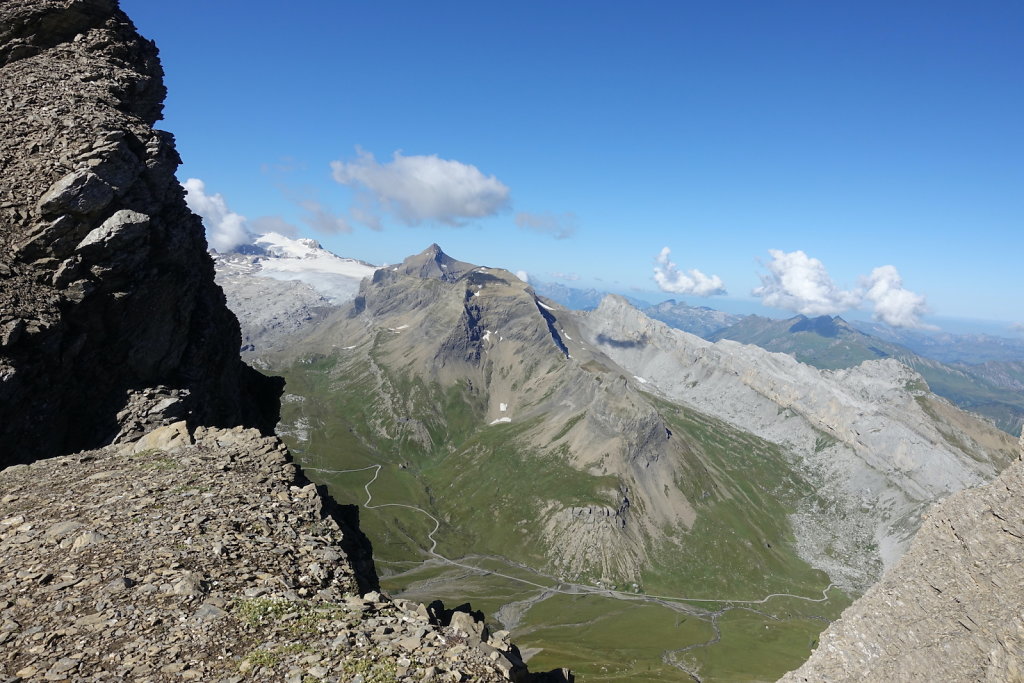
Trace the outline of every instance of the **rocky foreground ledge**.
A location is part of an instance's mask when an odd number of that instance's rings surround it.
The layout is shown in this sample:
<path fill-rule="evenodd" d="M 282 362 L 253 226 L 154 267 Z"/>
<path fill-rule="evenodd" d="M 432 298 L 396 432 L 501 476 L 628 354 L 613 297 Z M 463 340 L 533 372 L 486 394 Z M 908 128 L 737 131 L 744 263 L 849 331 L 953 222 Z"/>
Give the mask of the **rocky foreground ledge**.
<path fill-rule="evenodd" d="M 568 680 L 569 673 L 529 674 L 505 632 L 489 633 L 478 612 L 445 610 L 438 602 L 428 607 L 380 595 L 364 538 L 342 510 L 304 478 L 277 437 L 262 437 L 257 430 L 197 428 L 191 435 L 180 422 L 157 430 L 137 442 L 11 467 L 0 472 L 0 679 L 8 681 L 192 680 L 215 681 L 443 681 Z"/>

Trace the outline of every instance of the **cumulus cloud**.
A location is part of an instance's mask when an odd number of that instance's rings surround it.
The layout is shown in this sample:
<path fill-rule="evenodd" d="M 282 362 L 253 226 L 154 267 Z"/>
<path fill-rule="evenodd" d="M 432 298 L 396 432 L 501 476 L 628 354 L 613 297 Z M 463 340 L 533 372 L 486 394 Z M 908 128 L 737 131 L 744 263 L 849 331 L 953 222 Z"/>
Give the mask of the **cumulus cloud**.
<path fill-rule="evenodd" d="M 769 273 L 761 275 L 762 286 L 753 290 L 752 294 L 761 298 L 766 306 L 789 310 L 809 316 L 836 315 L 848 310 L 864 307 L 871 308 L 874 319 L 894 327 L 926 329 L 938 329 L 920 320 L 928 311 L 925 297 L 903 287 L 902 279 L 897 269 L 892 264 L 874 268 L 869 276 L 860 278 L 860 288 L 848 290 L 840 289 L 832 280 L 823 263 L 799 250 L 787 253 L 780 250 L 768 250 L 773 259 L 767 266 Z"/>
<path fill-rule="evenodd" d="M 515 274 L 520 280 L 524 282 L 529 283 L 530 280 L 529 275 L 525 270 L 518 270 Z"/>
<path fill-rule="evenodd" d="M 202 218 L 210 247 L 221 253 L 229 252 L 241 246 L 252 244 L 255 237 L 272 231 L 293 238 L 298 236 L 299 232 L 296 227 L 279 216 L 262 216 L 250 221 L 244 216 L 230 210 L 224 197 L 220 193 L 209 195 L 206 190 L 205 183 L 200 179 L 190 178 L 181 184 L 186 192 L 186 203 L 191 210 Z"/>
<path fill-rule="evenodd" d="M 809 316 L 835 315 L 860 305 L 862 294 L 856 290 L 842 290 L 834 284 L 823 263 L 799 250 L 787 253 L 780 250 L 771 249 L 772 261 L 767 264 L 769 273 L 761 275 L 762 286 L 754 289 L 752 294 L 761 298 L 766 306 L 788 310 Z"/>
<path fill-rule="evenodd" d="M 572 236 L 576 231 L 578 224 L 576 215 L 570 212 L 559 214 L 547 213 L 540 213 L 518 212 L 515 217 L 515 222 L 517 226 L 523 229 L 549 235 L 556 239 L 565 239 Z"/>
<path fill-rule="evenodd" d="M 654 280 L 662 291 L 674 293 L 701 296 L 721 295 L 726 293 L 722 279 L 716 275 L 707 275 L 699 270 L 680 271 L 675 263 L 670 260 L 671 249 L 665 246 L 655 259 Z"/>
<path fill-rule="evenodd" d="M 252 243 L 253 237 L 246 226 L 245 217 L 230 210 L 221 194 L 207 194 L 205 184 L 201 179 L 189 178 L 182 185 L 186 192 L 186 203 L 191 210 L 202 218 L 209 246 L 220 252 L 226 252 L 239 246 Z"/>
<path fill-rule="evenodd" d="M 938 329 L 921 321 L 921 316 L 928 312 L 925 297 L 904 288 L 900 274 L 893 265 L 885 265 L 874 269 L 869 277 L 863 279 L 865 289 L 864 298 L 873 305 L 873 318 L 895 327 Z"/>
<path fill-rule="evenodd" d="M 425 221 L 434 221 L 453 226 L 462 226 L 469 219 L 486 217 L 494 214 L 506 207 L 509 201 L 509 188 L 492 175 L 486 176 L 477 167 L 454 160 L 443 159 L 435 155 L 425 156 L 421 155 L 405 156 L 396 150 L 390 162 L 380 163 L 368 152 L 357 150 L 358 158 L 352 162 L 336 161 L 331 163 L 333 177 L 339 184 L 355 187 L 368 194 L 385 210 L 391 213 L 407 225 L 417 225 Z"/>

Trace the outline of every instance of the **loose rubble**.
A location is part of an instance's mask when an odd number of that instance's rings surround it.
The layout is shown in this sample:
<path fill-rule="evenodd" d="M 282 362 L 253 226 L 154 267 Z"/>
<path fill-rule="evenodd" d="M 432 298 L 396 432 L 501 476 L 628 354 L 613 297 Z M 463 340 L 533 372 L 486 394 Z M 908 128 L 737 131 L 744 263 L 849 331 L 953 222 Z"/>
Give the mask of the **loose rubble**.
<path fill-rule="evenodd" d="M 353 509 L 336 506 L 304 478 L 277 437 L 262 437 L 256 429 L 198 429 L 190 434 L 182 421 L 155 430 L 140 441 L 6 468 L 0 474 L 0 679 L 32 681 L 164 680 L 417 681 L 567 680 L 569 674 L 529 675 L 506 631 L 490 632 L 481 614 L 465 606 L 448 611 L 439 601 L 428 606 L 389 598 L 379 592 L 366 541 L 354 525 Z"/>

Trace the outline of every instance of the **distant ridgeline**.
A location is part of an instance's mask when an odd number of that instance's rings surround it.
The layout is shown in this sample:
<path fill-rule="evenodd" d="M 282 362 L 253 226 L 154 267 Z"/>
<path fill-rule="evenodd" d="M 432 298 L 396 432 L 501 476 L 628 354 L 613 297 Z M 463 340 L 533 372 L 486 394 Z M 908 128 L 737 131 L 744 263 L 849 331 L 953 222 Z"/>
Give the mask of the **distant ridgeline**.
<path fill-rule="evenodd" d="M 902 345 L 862 332 L 839 317 L 822 316 L 815 318 L 800 316 L 784 320 L 747 316 L 733 325 L 707 336 L 710 340 L 727 339 L 757 345 L 770 351 L 792 354 L 797 360 L 825 369 L 851 368 L 863 361 L 884 358 L 895 358 L 919 373 L 933 392 L 949 400 L 966 410 L 980 414 L 1011 435 L 1019 434 L 1024 423 L 1024 375 L 1021 371 L 1021 363 L 993 361 L 973 364 L 961 363 L 950 365 L 914 352 Z"/>

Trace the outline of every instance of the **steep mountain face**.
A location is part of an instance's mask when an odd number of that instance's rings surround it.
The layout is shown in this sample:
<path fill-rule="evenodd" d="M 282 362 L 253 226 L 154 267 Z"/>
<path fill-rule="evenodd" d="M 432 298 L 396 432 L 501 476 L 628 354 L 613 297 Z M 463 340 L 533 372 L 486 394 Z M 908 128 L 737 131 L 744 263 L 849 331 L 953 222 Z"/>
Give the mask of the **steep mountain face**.
<path fill-rule="evenodd" d="M 226 254 L 213 254 L 217 282 L 223 289 L 230 309 L 237 314 L 241 325 L 243 353 L 251 354 L 284 349 L 296 339 L 309 333 L 311 329 L 342 304 L 355 298 L 361 279 L 372 275 L 377 268 L 358 260 L 339 257 L 324 249 L 315 241 L 308 239 L 294 239 L 275 233 L 268 233 L 259 237 L 239 251 Z"/>
<path fill-rule="evenodd" d="M 233 425 L 243 423 L 271 430 L 276 417 L 276 386 L 240 362 L 238 325 L 215 284 L 200 220 L 187 209 L 174 174 L 179 161 L 171 135 L 151 128 L 160 115 L 165 91 L 155 45 L 140 37 L 114 0 L 14 0 L 0 4 L 0 264 L 0 437 L 5 445 L 0 465 L 70 451 L 142 434 L 147 426 L 185 417 L 195 424 Z"/>
<path fill-rule="evenodd" d="M 1020 586 L 1024 584 L 1024 462 L 1016 461 L 988 485 L 956 493 L 930 510 L 909 550 L 885 576 L 826 629 L 809 661 L 783 678 L 784 682 L 888 680 L 1017 681 L 1024 677 L 1024 620 L 1021 609 Z"/>
<path fill-rule="evenodd" d="M 495 434 L 525 450 L 559 452 L 551 462 L 537 462 L 541 474 L 545 469 L 577 471 L 587 492 L 579 505 L 541 487 L 534 496 L 539 527 L 531 542 L 552 552 L 556 564 L 575 576 L 586 574 L 608 579 L 639 581 L 646 557 L 646 543 L 665 526 L 687 526 L 693 522 L 693 508 L 680 490 L 662 491 L 662 483 L 680 478 L 680 453 L 659 413 L 623 378 L 607 376 L 601 358 L 575 341 L 576 332 L 569 314 L 537 298 L 530 287 L 507 271 L 479 267 L 454 260 L 434 245 L 399 265 L 378 270 L 340 318 L 314 332 L 301 346 L 302 352 L 329 352 L 339 363 L 334 375 L 337 394 L 365 396 L 372 413 L 366 420 L 374 432 L 363 439 L 368 445 L 382 439 L 430 454 L 460 454 L 479 461 Z"/>
<path fill-rule="evenodd" d="M 795 460 L 793 464 L 813 482 L 821 498 L 806 500 L 792 520 L 802 555 L 814 565 L 826 569 L 835 582 L 861 591 L 877 578 L 882 565 L 889 566 L 901 555 L 918 524 L 925 506 L 949 493 L 987 481 L 1014 456 L 1014 442 L 1009 436 L 963 413 L 930 393 L 918 374 L 892 360 L 866 362 L 850 370 L 823 371 L 798 363 L 792 357 L 726 341 L 714 344 L 649 319 L 617 297 L 608 297 L 596 311 L 581 317 L 583 339 L 604 351 L 611 359 L 671 399 L 693 407 L 782 446 Z"/>
<path fill-rule="evenodd" d="M 743 320 L 745 316 L 731 314 L 706 307 L 697 307 L 670 299 L 655 305 L 638 307 L 649 317 L 664 322 L 670 326 L 706 338 L 723 329 L 733 326 Z"/>
<path fill-rule="evenodd" d="M 865 334 L 841 318 L 826 316 L 810 318 L 801 315 L 785 320 L 749 316 L 732 326 L 707 337 L 713 341 L 727 339 L 759 346 L 770 351 L 792 354 L 799 361 L 824 369 L 851 368 L 864 361 L 881 358 L 894 358 L 921 374 L 933 392 L 953 402 L 962 408 L 986 417 L 1009 434 L 1018 434 L 1024 422 L 1024 394 L 967 367 L 952 366 L 918 354 L 905 347 L 882 338 Z"/>
<path fill-rule="evenodd" d="M 164 93 L 154 45 L 140 37 L 114 0 L 10 0 L 0 4 L 0 283 L 0 577 L 0 680 L 389 680 L 572 681 L 567 671 L 531 676 L 503 631 L 492 633 L 468 604 L 452 609 L 392 600 L 379 592 L 370 550 L 354 509 L 340 506 L 302 476 L 282 442 L 242 425 L 274 426 L 279 387 L 239 362 L 239 327 L 215 284 L 200 220 L 188 211 L 174 173 L 178 160 L 169 134 L 152 130 Z M 54 455 L 113 440 L 121 442 L 68 455 Z"/>
<path fill-rule="evenodd" d="M 690 672 L 727 671 L 718 653 L 737 647 L 759 652 L 740 665 L 747 676 L 761 677 L 805 656 L 811 638 L 847 601 L 825 574 L 798 556 L 788 515 L 816 491 L 780 446 L 699 411 L 664 400 L 582 335 L 576 313 L 538 297 L 530 286 L 505 270 L 460 264 L 433 246 L 398 265 L 382 268 L 364 282 L 356 299 L 286 351 L 261 358 L 288 379 L 280 429 L 300 463 L 341 498 L 365 500 L 362 525 L 375 541 L 374 553 L 384 588 L 420 601 L 430 594 L 486 596 L 487 607 L 522 645 L 551 651 L 539 666 L 566 664 L 596 676 L 609 669 L 646 680 L 683 680 Z M 784 633 L 770 640 L 732 631 L 717 639 L 718 620 L 725 615 L 763 625 L 785 620 Z M 775 593 L 798 597 L 736 617 L 736 599 L 759 604 Z M 642 617 L 668 622 L 663 638 L 652 643 L 648 630 L 629 627 Z"/>

